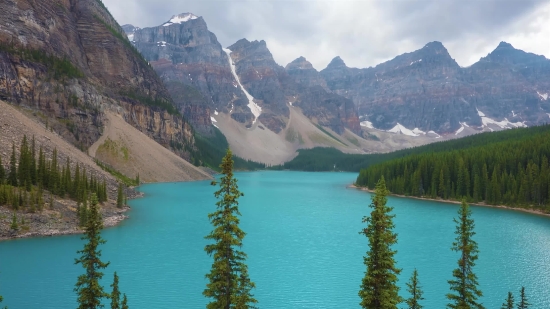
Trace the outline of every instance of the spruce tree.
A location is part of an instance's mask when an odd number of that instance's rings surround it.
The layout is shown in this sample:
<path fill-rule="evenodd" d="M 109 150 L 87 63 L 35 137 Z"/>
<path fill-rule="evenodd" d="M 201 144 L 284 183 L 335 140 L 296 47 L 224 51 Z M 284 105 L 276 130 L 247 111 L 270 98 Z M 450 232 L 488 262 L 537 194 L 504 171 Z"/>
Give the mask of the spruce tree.
<path fill-rule="evenodd" d="M 514 298 L 512 293 L 510 292 L 508 292 L 508 295 L 506 301 L 502 304 L 501 309 L 514 309 Z"/>
<path fill-rule="evenodd" d="M 101 269 L 105 269 L 110 263 L 105 263 L 100 260 L 101 252 L 98 247 L 106 242 L 100 235 L 103 224 L 96 196 L 92 193 L 91 204 L 87 222 L 85 229 L 85 234 L 81 239 L 87 241 L 83 249 L 77 252 L 81 256 L 75 260 L 75 264 L 81 264 L 86 273 L 79 276 L 74 290 L 78 296 L 77 300 L 79 305 L 77 309 L 94 309 L 104 307 L 101 303 L 102 298 L 108 298 L 109 294 L 104 292 L 103 288 L 99 282 L 103 276 Z"/>
<path fill-rule="evenodd" d="M 406 300 L 407 308 L 410 309 L 422 309 L 423 307 L 420 303 L 420 301 L 425 299 L 422 297 L 423 293 L 423 292 L 419 284 L 418 277 L 418 273 L 416 269 L 414 269 L 413 273 L 409 281 L 409 282 L 406 283 L 407 287 L 407 291 L 409 292 L 411 296 L 410 298 Z"/>
<path fill-rule="evenodd" d="M 117 202 L 116 204 L 117 208 L 122 208 L 124 203 L 124 200 L 122 183 L 119 183 L 118 190 L 117 198 Z"/>
<path fill-rule="evenodd" d="M 16 213 L 14 211 L 12 218 L 12 222 L 10 226 L 10 229 L 15 230 L 13 231 L 17 231 L 19 228 L 18 226 Z"/>
<path fill-rule="evenodd" d="M 215 242 L 205 247 L 206 253 L 214 259 L 211 270 L 206 276 L 209 281 L 203 295 L 213 300 L 207 305 L 207 309 L 253 308 L 257 301 L 250 292 L 255 286 L 248 276 L 247 266 L 245 262 L 247 256 L 244 252 L 239 250 L 242 246 L 242 242 L 246 234 L 238 227 L 240 213 L 238 207 L 238 198 L 244 195 L 238 190 L 237 181 L 233 174 L 232 152 L 228 149 L 220 167 L 223 176 L 220 180 L 220 189 L 213 194 L 219 200 L 216 204 L 217 210 L 207 216 L 215 229 L 204 238 Z"/>
<path fill-rule="evenodd" d="M 8 176 L 8 184 L 12 186 L 17 187 L 18 183 L 17 174 L 17 161 L 16 163 L 17 157 L 16 159 L 15 145 L 16 144 L 12 143 L 12 153 L 10 157 L 10 160 L 9 164 L 10 168 Z"/>
<path fill-rule="evenodd" d="M 121 309 L 129 309 L 127 302 L 127 298 L 126 294 L 123 294 L 123 299 L 121 305 Z"/>
<path fill-rule="evenodd" d="M 522 287 L 520 290 L 520 298 L 517 305 L 517 309 L 525 309 L 529 308 L 531 304 L 528 301 L 525 292 L 525 287 Z"/>
<path fill-rule="evenodd" d="M 365 235 L 368 239 L 369 243 L 369 250 L 364 258 L 364 263 L 367 268 L 361 286 L 359 293 L 361 300 L 361 307 L 367 309 L 394 309 L 403 300 L 398 294 L 399 288 L 397 284 L 399 273 L 402 271 L 396 267 L 394 257 L 397 251 L 390 248 L 397 243 L 397 234 L 393 232 L 394 224 L 392 219 L 396 216 L 390 214 L 393 208 L 386 205 L 388 192 L 386 188 L 384 177 L 382 177 L 376 185 L 374 194 L 371 198 L 372 201 L 369 207 L 373 209 L 369 217 L 364 217 L 362 222 L 367 223 L 367 227 L 363 229 L 360 233 Z"/>
<path fill-rule="evenodd" d="M 6 176 L 5 170 L 3 166 L 1 156 L 0 157 L 0 185 L 4 183 L 4 180 Z"/>
<path fill-rule="evenodd" d="M 484 308 L 482 304 L 478 303 L 477 299 L 483 295 L 481 290 L 478 289 L 477 277 L 473 271 L 479 252 L 477 243 L 473 239 L 475 226 L 474 221 L 471 217 L 471 211 L 468 204 L 463 200 L 458 212 L 459 217 L 453 219 L 456 225 L 456 238 L 451 249 L 460 253 L 460 257 L 458 261 L 458 268 L 453 270 L 453 279 L 448 281 L 452 293 L 447 294 L 447 297 L 450 301 L 446 308 L 459 309 L 471 308 L 480 309 Z"/>
<path fill-rule="evenodd" d="M 119 279 L 116 272 L 114 272 L 114 277 L 113 282 L 110 286 L 112 287 L 112 291 L 110 295 L 111 303 L 111 309 L 120 309 L 120 292 L 118 286 Z"/>

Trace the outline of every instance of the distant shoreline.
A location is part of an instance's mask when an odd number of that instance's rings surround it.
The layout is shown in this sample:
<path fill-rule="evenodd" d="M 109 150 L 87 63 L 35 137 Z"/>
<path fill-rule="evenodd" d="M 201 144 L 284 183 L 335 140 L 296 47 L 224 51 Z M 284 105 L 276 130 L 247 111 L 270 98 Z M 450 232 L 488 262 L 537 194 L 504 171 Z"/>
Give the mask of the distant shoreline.
<path fill-rule="evenodd" d="M 501 209 L 505 209 L 527 213 L 546 217 L 550 218 L 550 214 L 543 212 L 539 210 L 532 209 L 528 209 L 516 207 L 512 207 L 504 205 L 491 205 L 483 203 L 469 203 L 467 204 L 483 207 L 497 208 Z M 408 196 L 390 193 L 389 195 L 394 197 L 407 198 L 421 200 L 432 201 L 453 204 L 461 204 L 461 202 L 459 201 L 440 199 L 427 198 L 423 197 Z M 359 187 L 352 184 L 347 186 L 349 188 L 355 189 L 372 193 L 374 193 L 374 190 L 371 190 L 365 187 Z"/>

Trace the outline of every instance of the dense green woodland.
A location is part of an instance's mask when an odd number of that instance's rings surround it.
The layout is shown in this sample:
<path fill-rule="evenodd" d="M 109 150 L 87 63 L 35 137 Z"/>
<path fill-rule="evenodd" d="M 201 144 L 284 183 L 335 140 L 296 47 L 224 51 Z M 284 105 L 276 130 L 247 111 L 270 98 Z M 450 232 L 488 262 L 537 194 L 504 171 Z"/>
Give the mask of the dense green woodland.
<path fill-rule="evenodd" d="M 390 192 L 396 194 L 457 200 L 464 198 L 471 202 L 484 202 L 495 205 L 502 204 L 511 206 L 532 207 L 547 211 L 550 205 L 550 168 L 549 164 L 550 152 L 550 126 L 546 125 L 538 127 L 518 129 L 492 133 L 487 133 L 465 138 L 464 141 L 454 141 L 441 143 L 432 148 L 425 146 L 423 152 L 416 152 L 404 157 L 376 164 L 362 170 L 355 184 L 373 189 L 377 181 L 383 176 Z M 454 147 L 461 143 L 461 147 Z"/>
<path fill-rule="evenodd" d="M 12 147 L 9 164 L 5 167 L 0 157 L 0 205 L 9 205 L 13 210 L 26 209 L 31 212 L 41 211 L 45 203 L 43 199 L 46 190 L 54 195 L 70 198 L 86 205 L 92 193 L 96 195 L 100 203 L 106 202 L 108 198 L 107 193 L 107 188 L 105 180 L 101 181 L 92 175 L 88 176 L 86 169 L 77 164 L 72 173 L 69 158 L 63 165 L 59 160 L 56 149 L 54 149 L 51 159 L 47 159 L 41 146 L 37 152 L 34 138 L 29 142 L 24 135 L 18 154 L 14 143 Z M 50 207 L 53 201 L 49 201 Z"/>
<path fill-rule="evenodd" d="M 345 154 L 338 150 L 333 148 L 322 148 L 304 149 L 298 150 L 298 156 L 282 165 L 271 167 L 271 169 L 281 170 L 283 169 L 303 171 L 341 171 L 358 172 L 362 169 L 394 159 L 402 158 L 410 155 L 417 154 L 446 151 L 450 149 L 463 149 L 486 145 L 492 143 L 520 138 L 526 135 L 531 134 L 529 130 L 538 130 L 535 128 L 517 129 L 493 132 L 482 133 L 458 139 L 447 141 L 443 141 L 417 147 L 405 149 L 389 153 L 373 154 L 362 155 L 358 154 Z M 544 126 L 536 128 L 546 128 Z"/>

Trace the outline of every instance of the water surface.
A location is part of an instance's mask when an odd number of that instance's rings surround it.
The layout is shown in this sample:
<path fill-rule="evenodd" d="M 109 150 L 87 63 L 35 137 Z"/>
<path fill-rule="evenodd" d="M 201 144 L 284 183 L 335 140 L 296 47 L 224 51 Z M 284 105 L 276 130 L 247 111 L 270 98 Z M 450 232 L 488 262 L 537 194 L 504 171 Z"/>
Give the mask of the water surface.
<path fill-rule="evenodd" d="M 244 241 L 251 279 L 258 285 L 255 294 L 262 309 L 318 308 L 360 308 L 357 294 L 365 269 L 363 258 L 367 249 L 366 237 L 358 234 L 362 227 L 361 218 L 369 213 L 370 194 L 345 187 L 357 177 L 350 173 L 253 172 L 237 173 L 240 189 L 246 194 L 241 199 L 241 227 L 248 234 Z M 132 201 L 131 218 L 118 227 L 105 230 L 102 235 L 108 242 L 103 247 L 103 259 L 112 263 L 106 271 L 104 285 L 108 291 L 115 269 L 120 277 L 120 289 L 127 294 L 131 309 L 204 308 L 207 300 L 201 295 L 206 283 L 204 276 L 210 269 L 211 259 L 202 251 L 207 242 L 203 238 L 211 229 L 206 215 L 215 209 L 214 188 L 205 182 L 152 184 L 140 187 L 147 197 Z M 550 220 L 544 217 L 501 209 L 473 207 L 480 257 L 475 268 L 484 296 L 481 300 L 487 308 L 499 308 L 509 290 L 516 293 L 523 284 L 534 308 L 550 308 Z M 73 265 L 76 252 L 83 244 L 78 235 L 60 237 L 17 240 L 0 243 L 0 292 L 10 309 L 50 308 L 55 309 L 76 308 L 76 297 L 73 291 L 77 276 L 83 272 L 81 266 Z M 450 250 L 454 237 L 454 218 L 459 205 L 400 198 L 389 198 L 389 205 L 394 207 L 396 230 L 399 235 L 397 262 L 403 270 L 400 280 L 401 295 L 407 297 L 405 283 L 416 266 L 425 294 L 424 308 L 445 308 L 449 278 L 459 256 Z"/>

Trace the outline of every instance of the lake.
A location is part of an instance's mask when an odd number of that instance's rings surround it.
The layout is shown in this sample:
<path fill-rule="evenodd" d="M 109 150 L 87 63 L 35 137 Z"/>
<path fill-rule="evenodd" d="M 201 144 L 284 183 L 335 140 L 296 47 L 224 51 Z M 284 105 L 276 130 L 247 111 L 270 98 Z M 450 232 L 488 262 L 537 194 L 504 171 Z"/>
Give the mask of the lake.
<path fill-rule="evenodd" d="M 363 226 L 360 219 L 369 213 L 370 194 L 345 187 L 355 180 L 356 173 L 314 173 L 263 171 L 237 174 L 240 190 L 246 195 L 240 199 L 241 227 L 247 234 L 243 249 L 247 253 L 250 277 L 258 287 L 253 291 L 263 309 L 318 308 L 360 308 L 358 291 L 365 269 L 363 258 L 368 248 L 366 237 L 358 233 Z M 146 197 L 131 201 L 130 218 L 117 227 L 104 230 L 103 260 L 112 262 L 105 272 L 104 288 L 109 292 L 114 270 L 120 277 L 120 290 L 127 294 L 131 309 L 205 308 L 207 301 L 202 295 L 206 282 L 204 275 L 210 270 L 211 260 L 203 250 L 207 242 L 204 238 L 212 228 L 206 216 L 215 209 L 214 187 L 207 181 L 201 182 L 150 184 L 140 187 Z M 499 308 L 510 290 L 518 298 L 518 292 L 523 284 L 533 308 L 550 308 L 550 218 L 509 210 L 479 207 L 472 207 L 480 253 L 475 269 L 483 295 L 482 301 L 486 308 Z M 10 309 L 50 308 L 55 309 L 76 308 L 76 297 L 73 291 L 77 276 L 84 272 L 80 265 L 74 265 L 75 253 L 84 245 L 79 235 L 16 240 L 0 242 L 0 292 Z M 459 205 L 411 199 L 389 197 L 388 203 L 394 210 L 398 243 L 397 266 L 402 269 L 400 296 L 409 297 L 404 287 L 414 268 L 418 269 L 420 282 L 425 293 L 424 308 L 444 309 L 452 270 L 456 267 L 459 256 L 450 250 L 454 237 L 455 227 L 453 221 Z"/>

